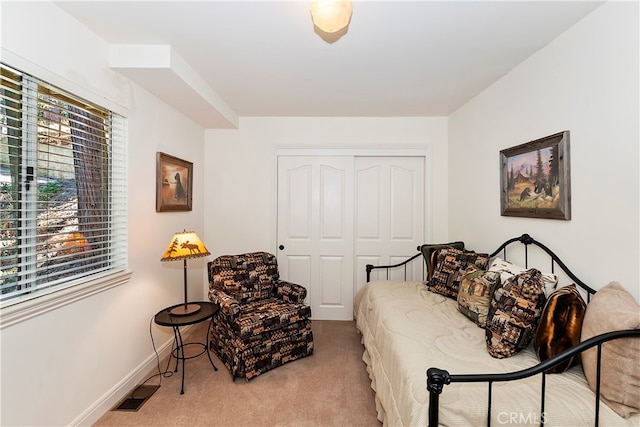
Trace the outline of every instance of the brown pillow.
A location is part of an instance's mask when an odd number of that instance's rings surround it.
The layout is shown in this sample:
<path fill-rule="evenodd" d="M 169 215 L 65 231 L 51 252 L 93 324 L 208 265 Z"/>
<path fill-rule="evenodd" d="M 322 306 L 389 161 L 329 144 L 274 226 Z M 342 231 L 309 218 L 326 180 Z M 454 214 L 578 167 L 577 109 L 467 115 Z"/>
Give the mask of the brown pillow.
<path fill-rule="evenodd" d="M 544 361 L 580 343 L 582 324 L 586 308 L 586 304 L 574 283 L 557 290 L 550 295 L 545 305 L 537 327 L 533 342 L 534 349 L 540 362 Z M 547 370 L 546 373 L 557 373 L 564 372 L 579 361 L 580 357 L 577 355 Z"/>
<path fill-rule="evenodd" d="M 437 257 L 438 259 L 436 267 L 429 285 L 429 290 L 440 294 L 450 298 L 457 299 L 460 283 L 465 272 L 468 266 L 475 265 L 485 271 L 489 262 L 489 258 L 488 254 L 482 254 L 470 251 L 465 251 L 452 248 L 446 248 L 440 250 Z"/>
<path fill-rule="evenodd" d="M 627 418 L 640 411 L 640 338 L 624 338 L 607 342 L 602 345 L 601 377 L 600 393 L 602 401 L 623 418 Z M 619 282 L 612 282 L 599 290 L 592 298 L 587 307 L 583 322 L 581 340 L 584 341 L 597 335 L 617 330 L 636 329 L 640 328 L 640 306 L 629 292 Z M 582 353 L 582 367 L 591 390 L 596 391 L 597 348 L 594 347 Z"/>
<path fill-rule="evenodd" d="M 543 281 L 541 272 L 536 269 L 531 269 L 510 278 L 495 290 L 487 316 L 485 331 L 485 338 L 489 354 L 496 358 L 503 358 L 510 357 L 526 347 L 533 337 L 535 330 L 546 300 Z"/>

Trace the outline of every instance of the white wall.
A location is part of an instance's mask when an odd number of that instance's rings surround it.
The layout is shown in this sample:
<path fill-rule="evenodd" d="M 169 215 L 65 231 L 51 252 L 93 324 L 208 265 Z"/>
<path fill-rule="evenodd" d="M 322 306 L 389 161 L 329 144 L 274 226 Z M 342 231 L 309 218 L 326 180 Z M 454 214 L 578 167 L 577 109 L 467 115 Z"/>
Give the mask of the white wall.
<path fill-rule="evenodd" d="M 639 55 L 638 2 L 609 2 L 598 9 L 449 117 L 449 234 L 452 239 L 464 239 L 474 249 L 491 251 L 508 238 L 527 232 L 553 249 L 578 276 L 597 290 L 612 280 L 618 280 L 638 298 L 640 294 L 639 259 L 640 220 L 639 199 Z M 564 130 L 570 130 L 572 220 L 566 221 L 505 217 L 500 216 L 499 150 L 543 137 Z"/>
<path fill-rule="evenodd" d="M 129 283 L 1 330 L 1 425 L 68 425 L 74 423 L 90 424 L 116 403 L 155 366 L 149 331 L 150 320 L 157 311 L 182 300 L 182 263 L 160 263 L 160 259 L 174 232 L 184 228 L 203 233 L 203 129 L 108 68 L 108 45 L 51 2 L 2 2 L 2 49 L 7 55 L 2 59 L 18 58 L 24 71 L 33 72 L 37 77 L 54 79 L 64 89 L 73 90 L 79 87 L 89 95 L 129 113 L 129 266 L 133 273 Z M 194 195 L 193 212 L 155 213 L 155 155 L 158 150 L 194 162 Z M 204 259 L 189 262 L 190 298 L 204 298 Z M 153 325 L 155 343 L 159 348 L 172 340 L 171 330 Z M 48 76 L 38 75 L 42 66 Z"/>
<path fill-rule="evenodd" d="M 432 205 L 427 208 L 431 216 L 430 229 L 425 226 L 427 237 L 438 241 L 447 238 L 447 119 L 443 117 L 416 118 L 248 118 L 241 118 L 239 130 L 206 130 L 205 137 L 205 202 L 206 241 L 212 242 L 210 249 L 214 255 L 240 253 L 256 250 L 275 251 L 276 215 L 276 153 L 278 149 L 288 148 L 341 149 L 394 149 L 407 148 L 428 150 L 431 154 Z"/>

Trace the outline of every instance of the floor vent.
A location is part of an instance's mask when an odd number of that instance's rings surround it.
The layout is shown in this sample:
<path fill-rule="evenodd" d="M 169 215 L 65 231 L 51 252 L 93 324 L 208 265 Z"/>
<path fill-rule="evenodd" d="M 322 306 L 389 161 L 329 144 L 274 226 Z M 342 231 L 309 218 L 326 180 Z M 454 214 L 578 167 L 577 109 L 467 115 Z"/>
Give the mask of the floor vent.
<path fill-rule="evenodd" d="M 126 411 L 138 411 L 147 400 L 157 391 L 160 386 L 158 385 L 142 385 L 135 389 L 134 390 L 129 397 L 126 398 L 116 406 L 113 410 Z"/>

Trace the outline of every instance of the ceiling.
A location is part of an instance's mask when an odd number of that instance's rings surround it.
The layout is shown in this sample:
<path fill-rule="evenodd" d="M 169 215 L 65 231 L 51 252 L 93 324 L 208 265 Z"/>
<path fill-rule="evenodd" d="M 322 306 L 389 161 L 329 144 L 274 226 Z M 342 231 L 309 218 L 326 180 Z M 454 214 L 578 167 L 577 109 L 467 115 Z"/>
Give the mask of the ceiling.
<path fill-rule="evenodd" d="M 602 4 L 594 1 L 354 1 L 351 23 L 345 35 L 331 44 L 316 34 L 309 12 L 309 1 L 128 1 L 60 0 L 59 6 L 111 44 L 111 66 L 208 128 L 235 128 L 241 116 L 325 116 L 334 117 L 447 116 Z"/>

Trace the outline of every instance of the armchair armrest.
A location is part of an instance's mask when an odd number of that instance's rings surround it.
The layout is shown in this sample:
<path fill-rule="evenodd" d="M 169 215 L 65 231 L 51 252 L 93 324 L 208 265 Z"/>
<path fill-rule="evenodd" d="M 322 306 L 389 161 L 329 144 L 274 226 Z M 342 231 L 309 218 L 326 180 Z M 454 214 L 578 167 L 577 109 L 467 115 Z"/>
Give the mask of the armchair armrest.
<path fill-rule="evenodd" d="M 234 298 L 228 294 L 212 287 L 209 291 L 209 298 L 213 303 L 218 304 L 223 315 L 227 317 L 232 320 L 235 320 L 240 311 L 240 305 L 238 301 Z"/>
<path fill-rule="evenodd" d="M 296 303 L 302 303 L 306 297 L 307 293 L 307 289 L 300 285 L 285 281 L 279 279 L 276 284 L 276 296 L 281 299 L 287 302 Z"/>

